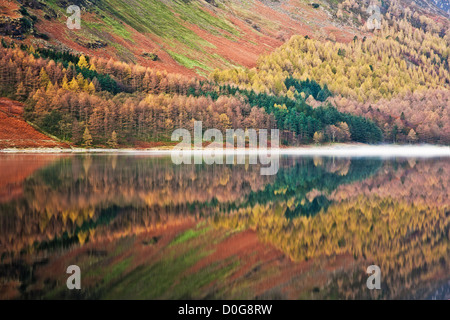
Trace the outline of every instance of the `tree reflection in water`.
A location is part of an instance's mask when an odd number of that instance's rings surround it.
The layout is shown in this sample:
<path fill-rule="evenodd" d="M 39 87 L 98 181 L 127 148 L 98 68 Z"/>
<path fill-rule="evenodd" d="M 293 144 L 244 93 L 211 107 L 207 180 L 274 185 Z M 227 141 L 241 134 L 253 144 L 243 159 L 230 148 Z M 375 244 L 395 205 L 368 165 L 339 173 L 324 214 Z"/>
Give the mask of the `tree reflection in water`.
<path fill-rule="evenodd" d="M 17 178 L 13 196 L 3 192 L 0 205 L 0 298 L 7 298 L 256 298 L 395 298 L 428 297 L 449 279 L 449 207 L 448 190 L 450 169 L 447 159 L 401 160 L 283 157 L 277 176 L 261 176 L 259 165 L 173 165 L 168 157 L 116 155 L 77 155 L 52 158 L 46 155 L 44 167 L 31 170 L 28 176 Z M 65 266 L 78 263 L 83 271 L 83 289 L 76 293 L 65 289 Z M 378 264 L 382 270 L 382 291 L 367 290 L 365 269 L 369 264 Z M 19 166 L 28 166 L 31 162 L 17 158 L 9 162 Z M 12 182 L 8 178 L 0 187 L 5 191 Z"/>

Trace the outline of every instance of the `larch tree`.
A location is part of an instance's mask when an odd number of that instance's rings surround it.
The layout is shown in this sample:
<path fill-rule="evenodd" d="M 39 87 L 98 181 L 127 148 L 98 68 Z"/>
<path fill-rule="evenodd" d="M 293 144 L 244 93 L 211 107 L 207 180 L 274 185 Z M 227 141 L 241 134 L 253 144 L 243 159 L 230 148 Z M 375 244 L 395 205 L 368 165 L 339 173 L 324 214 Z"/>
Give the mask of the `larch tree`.
<path fill-rule="evenodd" d="M 91 135 L 87 126 L 86 126 L 85 130 L 83 134 L 83 145 L 86 147 L 91 147 L 93 142 L 92 136 Z"/>
<path fill-rule="evenodd" d="M 16 93 L 16 99 L 20 101 L 22 101 L 26 98 L 27 94 L 26 88 L 25 87 L 23 83 L 24 82 L 20 82 L 17 88 Z"/>
<path fill-rule="evenodd" d="M 313 138 L 313 142 L 314 140 L 315 144 L 319 144 L 323 142 L 324 138 L 324 136 L 322 132 L 315 132 Z"/>
<path fill-rule="evenodd" d="M 418 138 L 417 139 L 417 135 L 415 131 L 413 130 L 415 129 L 411 129 L 408 134 L 407 138 L 410 143 L 412 143 L 416 142 Z"/>
<path fill-rule="evenodd" d="M 111 135 L 111 137 L 109 141 L 108 140 L 108 144 L 111 148 L 116 149 L 118 146 L 118 140 L 117 136 L 116 131 L 113 131 Z"/>
<path fill-rule="evenodd" d="M 82 68 L 89 69 L 89 63 L 87 61 L 85 56 L 83 55 L 81 55 L 78 62 L 78 67 Z"/>

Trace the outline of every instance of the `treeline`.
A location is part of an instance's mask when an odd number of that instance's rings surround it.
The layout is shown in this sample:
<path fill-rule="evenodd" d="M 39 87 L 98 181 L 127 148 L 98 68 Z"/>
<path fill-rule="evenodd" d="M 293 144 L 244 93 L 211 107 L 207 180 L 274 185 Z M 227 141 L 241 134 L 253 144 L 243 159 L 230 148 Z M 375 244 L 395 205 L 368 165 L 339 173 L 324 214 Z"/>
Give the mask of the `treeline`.
<path fill-rule="evenodd" d="M 32 93 L 40 86 L 45 86 L 49 82 L 62 85 L 65 76 L 68 82 L 80 75 L 94 83 L 97 91 L 107 91 L 113 94 L 122 92 L 131 93 L 135 92 L 154 93 L 160 93 L 164 92 L 171 93 L 186 94 L 188 87 L 197 87 L 201 84 L 198 79 L 190 78 L 177 74 L 169 74 L 164 71 L 159 71 L 144 67 L 96 57 L 91 58 L 83 56 L 75 55 L 69 52 L 61 52 L 49 49 L 23 45 L 17 46 L 14 42 L 8 43 L 2 38 L 2 54 L 1 66 L 4 75 L 1 90 L 2 95 L 14 97 L 17 92 L 17 85 L 22 83 L 26 90 L 26 94 Z M 83 87 L 77 89 L 83 90 Z M 10 83 L 6 83 L 7 79 Z"/>
<path fill-rule="evenodd" d="M 338 110 L 362 116 L 371 119 L 377 123 L 379 127 L 383 129 L 385 141 L 393 143 L 414 143 L 419 142 L 431 143 L 450 144 L 450 115 L 449 111 L 450 101 L 450 90 L 446 89 L 432 89 L 407 94 L 402 97 L 396 97 L 390 100 L 382 99 L 375 103 L 366 102 L 362 103 L 339 96 L 332 98 L 331 103 L 336 106 Z"/>
<path fill-rule="evenodd" d="M 204 91 L 200 89 L 196 91 L 188 91 L 188 95 L 207 96 L 216 99 L 221 96 L 227 95 L 243 97 L 244 101 L 253 106 L 258 106 L 264 109 L 268 114 L 273 115 L 276 121 L 276 127 L 283 131 L 284 143 L 292 142 L 305 143 L 320 143 L 325 141 L 338 142 L 354 141 L 365 143 L 374 143 L 382 141 L 383 137 L 382 132 L 375 123 L 363 117 L 341 112 L 329 104 L 315 108 L 313 108 L 306 103 L 303 96 L 298 95 L 292 99 L 287 96 L 270 95 L 266 93 L 257 93 L 253 90 L 247 90 L 227 85 L 217 87 L 212 91 Z M 310 92 L 317 95 L 324 94 L 324 96 L 331 94 L 326 87 L 322 88 L 314 81 L 297 82 L 296 80 L 292 80 L 297 84 L 297 88 L 302 92 Z"/>
<path fill-rule="evenodd" d="M 251 107 L 234 97 L 224 97 L 215 101 L 210 98 L 202 97 L 196 98 L 186 96 L 188 89 L 201 86 L 198 80 L 113 61 L 100 59 L 90 59 L 80 56 L 76 65 L 71 55 L 61 55 L 31 48 L 22 49 L 4 45 L 0 50 L 0 91 L 3 96 L 7 96 L 26 102 L 25 116 L 44 130 L 63 139 L 88 146 L 95 144 L 104 144 L 110 142 L 111 146 L 115 146 L 119 143 L 130 144 L 136 139 L 146 141 L 167 140 L 175 128 L 191 128 L 194 120 L 204 121 L 204 128 L 212 127 L 224 130 L 231 128 L 271 128 L 275 126 L 273 118 L 258 107 Z M 114 86 L 120 93 L 116 94 L 106 83 L 98 81 L 109 77 L 115 82 Z M 55 57 L 57 61 L 36 56 L 36 52 L 45 52 L 45 55 Z"/>
<path fill-rule="evenodd" d="M 287 80 L 299 91 L 291 96 L 279 96 L 245 90 L 230 86 L 218 86 L 214 83 L 153 70 L 136 65 L 98 58 L 90 58 L 44 49 L 23 46 L 19 48 L 6 43 L 0 50 L 0 90 L 2 95 L 26 102 L 25 117 L 49 133 L 79 145 L 108 145 L 113 148 L 122 145 L 132 145 L 136 141 L 167 141 L 174 129 L 181 128 L 191 129 L 194 121 L 203 121 L 203 128 L 217 128 L 223 131 L 230 128 L 244 128 L 265 129 L 278 128 L 282 130 L 283 144 L 318 143 L 326 141 L 353 141 L 375 143 L 382 140 L 381 131 L 374 123 L 361 117 L 339 112 L 331 106 L 313 108 L 305 102 L 306 95 L 311 95 L 321 101 L 332 95 L 326 86 L 322 87 L 313 80 L 299 81 L 293 78 Z"/>
<path fill-rule="evenodd" d="M 179 95 L 156 94 L 142 95 L 144 94 L 129 95 L 121 94 L 111 97 L 107 95 L 91 95 L 85 92 L 75 92 L 52 86 L 45 90 L 38 89 L 30 99 L 27 111 L 27 117 L 45 130 L 64 139 L 69 139 L 75 143 L 90 146 L 94 144 L 112 144 L 123 143 L 132 144 L 134 139 L 144 141 L 167 141 L 173 131 L 178 128 L 185 128 L 192 131 L 194 120 L 203 121 L 203 128 L 217 128 L 223 131 L 232 128 L 272 128 L 276 125 L 273 117 L 260 108 L 251 106 L 234 97 L 221 97 L 215 101 L 208 97 L 191 97 Z"/>

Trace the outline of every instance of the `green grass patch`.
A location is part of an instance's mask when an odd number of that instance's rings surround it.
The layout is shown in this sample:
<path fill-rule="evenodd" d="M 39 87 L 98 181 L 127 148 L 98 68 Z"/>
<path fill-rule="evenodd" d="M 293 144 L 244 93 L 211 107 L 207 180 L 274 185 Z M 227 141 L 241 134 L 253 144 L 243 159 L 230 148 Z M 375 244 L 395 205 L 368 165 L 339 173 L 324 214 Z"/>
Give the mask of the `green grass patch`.
<path fill-rule="evenodd" d="M 131 33 L 125 28 L 126 27 L 114 19 L 108 16 L 104 16 L 103 21 L 108 27 L 111 27 L 114 33 L 124 39 L 131 41 L 133 41 Z M 101 28 L 104 30 L 105 28 L 106 27 Z"/>
<path fill-rule="evenodd" d="M 104 283 L 109 283 L 120 276 L 127 269 L 130 264 L 131 260 L 131 257 L 128 258 L 112 266 L 106 273 L 103 279 Z"/>
<path fill-rule="evenodd" d="M 172 241 L 170 245 L 176 245 L 181 243 L 186 242 L 194 238 L 196 238 L 200 236 L 205 234 L 209 229 L 210 231 L 210 227 L 204 227 L 206 228 L 198 229 L 190 229 L 178 236 Z"/>
<path fill-rule="evenodd" d="M 176 61 L 180 64 L 190 69 L 197 68 L 204 69 L 202 70 L 208 71 L 212 71 L 212 69 L 206 65 L 198 61 L 192 59 L 186 56 L 172 51 L 168 51 L 168 52 L 174 59 Z"/>

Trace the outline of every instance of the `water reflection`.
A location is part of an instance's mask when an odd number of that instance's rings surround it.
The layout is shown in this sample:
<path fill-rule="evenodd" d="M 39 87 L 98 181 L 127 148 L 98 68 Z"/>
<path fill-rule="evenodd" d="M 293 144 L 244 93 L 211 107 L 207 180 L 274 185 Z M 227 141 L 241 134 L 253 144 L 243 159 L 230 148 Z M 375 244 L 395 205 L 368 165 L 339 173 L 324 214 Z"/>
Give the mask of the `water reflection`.
<path fill-rule="evenodd" d="M 447 159 L 403 160 L 320 158 L 284 156 L 277 176 L 261 176 L 259 165 L 173 165 L 169 157 L 112 154 L 59 156 L 41 155 L 2 155 L 0 170 L 0 298 L 328 298 L 431 298 L 449 279 L 449 241 L 450 203 L 448 194 L 450 167 Z M 79 264 L 83 272 L 83 289 L 77 293 L 65 288 L 65 268 L 71 264 Z M 365 268 L 371 264 L 380 265 L 383 275 L 381 292 L 366 289 Z"/>

